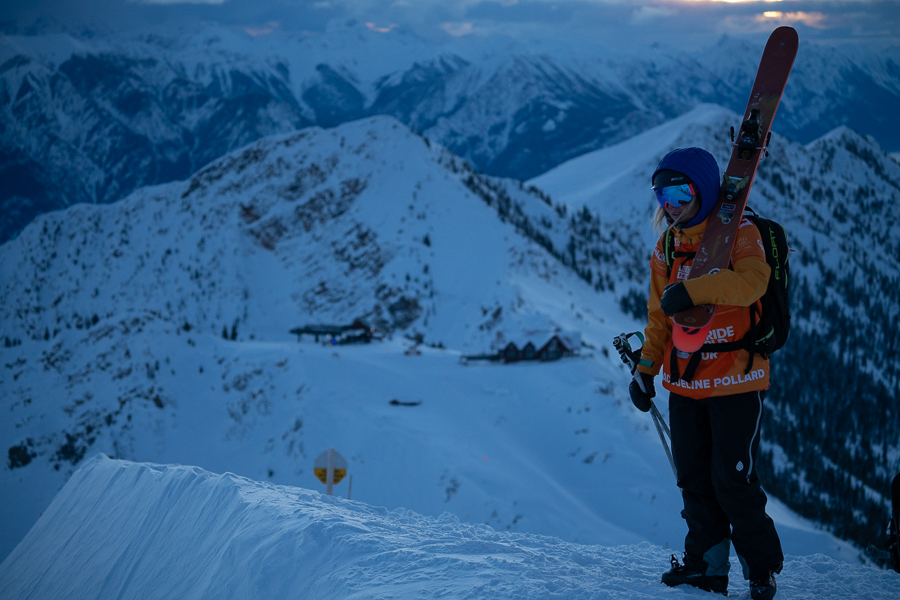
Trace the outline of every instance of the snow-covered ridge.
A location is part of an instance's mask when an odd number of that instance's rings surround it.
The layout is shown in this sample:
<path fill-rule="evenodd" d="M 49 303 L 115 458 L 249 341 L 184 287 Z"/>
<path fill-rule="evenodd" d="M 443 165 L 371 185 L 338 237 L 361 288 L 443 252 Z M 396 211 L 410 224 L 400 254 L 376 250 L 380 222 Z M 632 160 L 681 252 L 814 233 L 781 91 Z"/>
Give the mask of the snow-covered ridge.
<path fill-rule="evenodd" d="M 116 205 L 78 205 L 66 211 L 43 215 L 17 239 L 1 247 L 3 280 L 0 289 L 3 335 L 12 339 L 52 337 L 64 329 L 87 327 L 98 319 L 146 312 L 212 334 L 237 326 L 243 339 L 283 340 L 297 324 L 367 318 L 383 333 L 415 327 L 429 338 L 455 348 L 486 348 L 491 334 L 484 311 L 505 310 L 504 319 L 521 312 L 516 291 L 485 291 L 485 284 L 505 280 L 511 262 L 551 271 L 576 262 L 582 278 L 597 289 L 613 289 L 624 280 L 619 265 L 643 254 L 638 247 L 617 263 L 601 247 L 614 233 L 602 235 L 592 217 L 573 219 L 536 189 L 526 189 L 518 182 L 485 177 L 474 172 L 470 165 L 389 117 L 375 117 L 329 130 L 316 128 L 265 138 L 208 165 L 189 180 L 143 189 Z M 574 239 L 579 249 L 578 257 L 566 253 Z M 511 235 L 521 241 L 508 246 Z"/>
<path fill-rule="evenodd" d="M 465 524 L 448 514 L 436 519 L 401 509 L 391 511 L 306 490 L 252 481 L 232 474 L 217 475 L 198 468 L 113 461 L 101 455 L 84 462 L 25 539 L 0 566 L 0 586 L 10 598 L 66 597 L 72 599 L 306 597 L 319 599 L 413 597 L 417 596 L 509 600 L 537 597 L 577 600 L 591 598 L 694 598 L 696 591 L 665 588 L 657 579 L 667 564 L 667 551 L 650 545 L 590 546 L 567 543 L 555 538 L 496 531 L 489 526 Z M 779 580 L 779 593 L 788 598 L 824 600 L 854 597 L 863 589 L 871 600 L 886 600 L 900 595 L 900 580 L 894 574 L 818 556 L 788 557 Z M 747 593 L 746 584 L 736 574 L 729 591 L 738 598 Z M 731 573 L 741 572 L 736 560 Z"/>

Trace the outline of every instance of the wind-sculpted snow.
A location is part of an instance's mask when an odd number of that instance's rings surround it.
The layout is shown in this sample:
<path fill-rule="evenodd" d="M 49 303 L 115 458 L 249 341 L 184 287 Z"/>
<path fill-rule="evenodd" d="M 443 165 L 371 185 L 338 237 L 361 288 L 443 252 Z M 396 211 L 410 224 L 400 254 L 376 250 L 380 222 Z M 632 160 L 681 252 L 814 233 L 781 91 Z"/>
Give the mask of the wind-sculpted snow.
<path fill-rule="evenodd" d="M 302 489 L 252 481 L 232 474 L 217 475 L 195 467 L 131 463 L 98 455 L 82 464 L 25 539 L 0 566 L 0 585 L 7 597 L 91 599 L 308 598 L 320 599 L 441 597 L 506 600 L 541 597 L 571 600 L 614 598 L 693 598 L 697 592 L 666 588 L 657 580 L 669 559 L 665 550 L 648 545 L 594 546 L 567 543 L 555 538 L 496 531 L 489 526 L 464 524 L 448 513 L 433 519 L 402 509 L 391 511 Z M 861 598 L 886 600 L 900 594 L 900 579 L 895 574 L 817 556 L 788 558 L 779 580 L 779 594 L 795 600 Z M 738 577 L 731 581 L 730 595 L 745 598 L 747 584 Z M 736 563 L 731 573 L 741 572 Z"/>

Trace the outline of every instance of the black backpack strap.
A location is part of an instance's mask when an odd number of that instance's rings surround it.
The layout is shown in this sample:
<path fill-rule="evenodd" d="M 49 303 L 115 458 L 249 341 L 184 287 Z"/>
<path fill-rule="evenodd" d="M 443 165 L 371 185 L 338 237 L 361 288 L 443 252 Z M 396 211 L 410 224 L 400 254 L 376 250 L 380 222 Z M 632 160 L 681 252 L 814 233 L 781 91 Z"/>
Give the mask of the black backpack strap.
<path fill-rule="evenodd" d="M 699 365 L 702 353 L 707 351 L 706 348 L 714 346 L 711 344 L 705 344 L 701 349 L 691 354 L 687 366 L 683 375 L 679 371 L 677 358 L 677 349 L 673 347 L 670 356 L 670 361 L 669 370 L 671 383 L 676 383 L 681 380 L 688 381 L 692 380 Z"/>
<path fill-rule="evenodd" d="M 754 360 L 759 323 L 757 319 L 757 312 L 758 310 L 755 303 L 750 308 L 750 320 L 751 326 L 748 332 L 741 341 L 746 341 L 749 354 L 749 359 L 745 374 L 749 374 L 751 372 Z"/>
<path fill-rule="evenodd" d="M 672 384 L 676 383 L 683 378 L 679 371 L 677 359 L 677 349 L 673 346 L 672 350 L 670 354 L 670 380 Z"/>
<path fill-rule="evenodd" d="M 691 381 L 695 374 L 700 362 L 702 351 L 698 351 L 693 353 L 692 353 L 687 365 L 686 366 L 685 371 L 681 378 L 687 381 Z"/>
<path fill-rule="evenodd" d="M 668 229 L 665 234 L 663 252 L 667 269 L 666 278 L 669 279 L 674 261 L 673 243 L 674 239 L 674 234 L 671 229 Z"/>

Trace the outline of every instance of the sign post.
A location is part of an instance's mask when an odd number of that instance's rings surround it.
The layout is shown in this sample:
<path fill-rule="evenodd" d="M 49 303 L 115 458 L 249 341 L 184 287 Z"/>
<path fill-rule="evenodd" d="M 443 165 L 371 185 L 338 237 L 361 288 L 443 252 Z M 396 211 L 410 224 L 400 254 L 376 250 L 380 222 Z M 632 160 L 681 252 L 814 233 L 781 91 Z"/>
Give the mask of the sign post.
<path fill-rule="evenodd" d="M 333 486 L 341 481 L 347 475 L 347 461 L 338 453 L 332 448 L 330 448 L 317 457 L 314 462 L 314 474 L 322 483 L 326 485 L 326 494 L 330 496 L 333 495 Z"/>

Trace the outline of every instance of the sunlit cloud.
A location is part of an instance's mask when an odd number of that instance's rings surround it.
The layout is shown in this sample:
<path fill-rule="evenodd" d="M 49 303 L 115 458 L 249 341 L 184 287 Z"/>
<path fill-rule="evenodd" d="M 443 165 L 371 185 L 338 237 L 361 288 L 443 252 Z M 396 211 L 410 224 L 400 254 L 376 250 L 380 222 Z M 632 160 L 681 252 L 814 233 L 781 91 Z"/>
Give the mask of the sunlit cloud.
<path fill-rule="evenodd" d="M 801 11 L 793 12 L 767 11 L 755 19 L 759 22 L 770 22 L 774 20 L 781 24 L 787 24 L 802 23 L 807 26 L 818 29 L 827 29 L 831 27 L 828 23 L 829 17 L 821 12 L 807 12 Z"/>
<path fill-rule="evenodd" d="M 469 22 L 459 23 L 453 23 L 447 22 L 442 24 L 441 23 L 441 28 L 450 35 L 458 37 L 467 35 L 473 32 L 473 23 Z"/>
<path fill-rule="evenodd" d="M 388 37 L 406 29 L 430 40 L 442 43 L 469 38 L 501 39 L 567 44 L 578 38 L 589 44 L 612 48 L 644 47 L 649 44 L 691 49 L 712 45 L 721 34 L 758 40 L 777 26 L 790 25 L 800 28 L 805 40 L 828 44 L 857 43 L 882 48 L 900 45 L 900 0 L 176 0 L 0 0 L 0 23 L 10 22 L 22 30 L 52 14 L 58 22 L 111 23 L 114 29 L 139 28 L 148 21 L 171 23 L 223 23 L 255 38 L 273 37 L 281 32 L 313 31 L 321 33 L 329 30 L 329 23 L 350 23 Z"/>
<path fill-rule="evenodd" d="M 379 26 L 372 22 L 365 23 L 367 28 L 373 31 L 381 33 L 387 33 L 400 26 L 393 23 L 387 26 Z"/>

